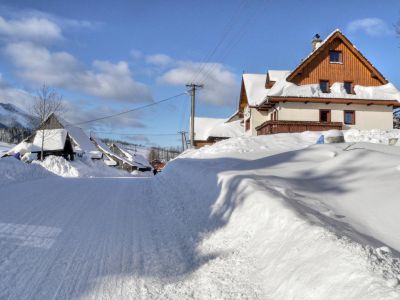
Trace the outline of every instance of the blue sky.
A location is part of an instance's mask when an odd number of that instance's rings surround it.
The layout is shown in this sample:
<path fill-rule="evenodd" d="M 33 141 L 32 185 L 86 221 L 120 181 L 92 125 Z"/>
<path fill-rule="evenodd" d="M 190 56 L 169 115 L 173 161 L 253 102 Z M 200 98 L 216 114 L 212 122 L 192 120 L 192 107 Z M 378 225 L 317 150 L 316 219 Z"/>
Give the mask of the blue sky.
<path fill-rule="evenodd" d="M 185 83 L 194 79 L 206 86 L 198 95 L 197 116 L 226 117 L 235 111 L 238 99 L 242 72 L 264 73 L 268 69 L 292 69 L 311 51 L 311 38 L 318 32 L 323 38 L 336 28 L 340 28 L 365 56 L 392 82 L 399 87 L 400 41 L 395 35 L 393 26 L 400 17 L 400 2 L 396 0 L 374 1 L 344 1 L 324 2 L 307 0 L 297 1 L 241 0 L 223 1 L 89 1 L 47 1 L 34 0 L 30 1 L 2 1 L 0 7 L 0 101 L 14 103 L 27 110 L 32 102 L 32 94 L 45 82 L 62 94 L 69 107 L 65 117 L 72 122 L 80 122 L 150 103 L 185 91 Z M 87 130 L 98 131 L 97 135 L 119 138 L 148 145 L 159 144 L 165 146 L 180 144 L 179 136 L 169 135 L 188 128 L 189 96 L 182 96 L 169 102 L 119 118 L 85 125 Z"/>

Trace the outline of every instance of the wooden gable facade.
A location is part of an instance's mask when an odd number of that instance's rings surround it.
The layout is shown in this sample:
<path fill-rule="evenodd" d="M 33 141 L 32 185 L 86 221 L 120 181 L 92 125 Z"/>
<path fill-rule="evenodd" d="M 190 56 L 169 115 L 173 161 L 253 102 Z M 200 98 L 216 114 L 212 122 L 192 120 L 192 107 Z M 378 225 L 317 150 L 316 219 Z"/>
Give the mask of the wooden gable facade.
<path fill-rule="evenodd" d="M 248 107 L 250 111 L 250 117 L 245 118 L 246 130 L 250 130 L 251 134 L 265 134 L 283 132 L 300 132 L 306 130 L 313 130 L 346 129 L 350 128 L 369 129 L 375 128 L 382 129 L 392 129 L 392 109 L 400 106 L 400 102 L 393 97 L 380 96 L 363 98 L 357 87 L 376 87 L 388 85 L 388 81 L 356 47 L 338 30 L 336 30 L 322 42 L 316 34 L 317 41 L 313 41 L 314 50 L 284 79 L 287 83 L 280 82 L 281 86 L 291 87 L 290 83 L 300 86 L 305 85 L 319 86 L 318 93 L 310 92 L 303 92 L 300 87 L 297 95 L 295 88 L 286 93 L 279 94 L 279 88 L 268 96 L 268 89 L 273 89 L 276 82 L 270 78 L 270 71 L 266 74 L 264 87 L 257 85 L 261 89 L 265 88 L 266 97 L 256 104 L 252 105 L 248 95 L 263 95 L 262 90 L 253 90 L 254 86 L 247 87 L 243 78 L 242 80 L 239 105 L 238 109 L 241 117 L 245 117 L 245 108 Z M 321 111 L 329 111 L 330 115 L 332 109 L 332 120 L 321 117 Z M 335 85 L 335 89 L 330 89 L 337 82 L 341 86 Z M 315 87 L 306 87 L 311 90 Z M 246 87 L 252 90 L 246 91 Z M 390 87 L 382 87 L 386 89 Z"/>
<path fill-rule="evenodd" d="M 389 83 L 382 75 L 353 45 L 340 31 L 336 31 L 317 49 L 305 60 L 288 76 L 287 81 L 300 85 L 309 84 L 319 84 L 320 80 L 325 80 L 332 84 L 336 82 L 350 82 L 355 85 L 368 86 L 377 86 Z M 330 62 L 330 51 L 335 51 L 340 53 L 340 62 Z"/>
<path fill-rule="evenodd" d="M 248 100 L 247 98 L 246 91 L 243 79 L 242 78 L 241 86 L 239 102 L 238 113 L 240 118 L 243 118 L 244 116 L 244 112 L 245 108 L 248 104 Z"/>

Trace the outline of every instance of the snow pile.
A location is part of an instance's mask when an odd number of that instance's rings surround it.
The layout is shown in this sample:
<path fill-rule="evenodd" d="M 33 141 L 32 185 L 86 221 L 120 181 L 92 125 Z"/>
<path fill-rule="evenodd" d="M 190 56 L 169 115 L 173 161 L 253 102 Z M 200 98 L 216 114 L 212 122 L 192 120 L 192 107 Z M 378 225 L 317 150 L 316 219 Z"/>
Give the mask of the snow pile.
<path fill-rule="evenodd" d="M 186 151 L 179 156 L 182 157 L 197 157 L 202 158 L 204 154 L 210 155 L 219 154 L 226 156 L 232 153 L 258 153 L 258 156 L 277 151 L 282 151 L 290 149 L 299 149 L 304 148 L 315 143 L 318 138 L 321 134 L 320 132 L 302 132 L 304 133 L 292 134 L 289 133 L 281 134 L 259 136 L 255 138 L 250 136 L 244 136 L 223 140 L 218 142 L 214 145 L 210 146 L 208 145 L 196 150 L 193 149 Z"/>
<path fill-rule="evenodd" d="M 57 175 L 64 177 L 79 177 L 79 171 L 69 162 L 62 157 L 56 156 L 47 156 L 43 162 L 39 161 L 35 161 L 31 163 L 33 164 L 37 164 L 41 166 L 51 172 Z"/>
<path fill-rule="evenodd" d="M 185 238 L 198 240 L 197 251 L 202 258 L 217 254 L 217 262 L 209 263 L 198 270 L 193 276 L 209 271 L 213 275 L 213 266 L 223 260 L 226 267 L 233 265 L 240 269 L 240 274 L 235 274 L 235 269 L 224 270 L 240 278 L 250 278 L 258 296 L 274 299 L 400 299 L 400 246 L 398 212 L 400 208 L 397 188 L 400 177 L 400 148 L 368 143 L 314 145 L 319 133 L 281 134 L 267 136 L 234 138 L 206 148 L 186 152 L 167 166 L 162 174 L 155 177 L 158 186 L 169 186 L 185 181 L 185 189 L 176 191 L 163 189 L 163 197 L 169 201 L 160 203 L 161 209 L 171 209 L 174 215 L 189 232 Z M 379 140 L 384 142 L 397 132 L 379 132 L 352 131 L 344 134 L 347 139 L 367 139 L 381 134 Z M 250 290 L 245 295 L 250 298 L 255 297 Z"/>
<path fill-rule="evenodd" d="M 400 129 L 384 130 L 375 129 L 373 130 L 364 130 L 350 129 L 352 130 L 343 131 L 345 136 L 345 140 L 348 142 L 366 142 L 389 145 L 389 139 L 400 139 Z"/>
<path fill-rule="evenodd" d="M 35 161 L 31 164 L 36 164 L 41 166 L 51 172 L 59 176 L 66 177 L 126 177 L 130 175 L 127 172 L 106 166 L 103 161 L 99 160 L 93 161 L 91 159 L 79 158 L 73 161 L 66 161 L 63 157 L 55 156 L 47 156 L 43 162 L 39 161 Z"/>
<path fill-rule="evenodd" d="M 44 178 L 52 175 L 52 174 L 40 166 L 36 165 L 32 165 L 24 163 L 12 157 L 7 157 L 0 159 L 0 186 L 5 185 L 12 183 L 19 183 L 27 181 L 35 180 Z"/>

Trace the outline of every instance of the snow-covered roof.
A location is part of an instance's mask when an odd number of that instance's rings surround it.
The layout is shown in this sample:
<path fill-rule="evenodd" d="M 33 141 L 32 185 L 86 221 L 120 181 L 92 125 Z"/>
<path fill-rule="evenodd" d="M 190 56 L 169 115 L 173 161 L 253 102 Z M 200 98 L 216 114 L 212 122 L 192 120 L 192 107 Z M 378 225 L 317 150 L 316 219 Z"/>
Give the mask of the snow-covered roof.
<path fill-rule="evenodd" d="M 44 129 L 46 130 L 41 130 L 37 131 L 33 142 L 32 151 L 34 151 L 41 150 L 42 146 L 42 139 L 43 141 L 43 150 L 48 151 L 52 151 L 63 150 L 65 145 L 66 139 L 68 133 L 67 130 L 63 129 Z"/>
<path fill-rule="evenodd" d="M 289 75 L 291 71 L 289 70 L 268 70 L 267 73 L 269 77 L 270 81 L 278 81 L 286 79 L 288 75 Z"/>
<path fill-rule="evenodd" d="M 83 129 L 72 124 L 62 118 L 57 116 L 58 121 L 61 123 L 68 132 L 71 138 L 72 138 L 76 145 L 74 148 L 75 151 L 80 152 L 87 152 L 89 153 L 97 150 L 95 146 L 90 139 L 86 134 Z"/>
<path fill-rule="evenodd" d="M 226 123 L 227 119 L 214 118 L 210 118 L 196 117 L 195 120 L 195 140 L 206 140 L 210 137 L 218 137 L 225 138 L 236 137 L 242 135 L 244 131 L 241 125 L 241 120 L 234 121 Z"/>
<path fill-rule="evenodd" d="M 266 78 L 266 74 L 243 74 L 243 81 L 247 97 L 248 103 L 251 106 L 256 106 L 260 104 L 266 99 L 268 91 L 269 90 L 265 88 Z"/>
<path fill-rule="evenodd" d="M 111 160 L 114 158 L 119 160 L 126 164 L 133 166 L 137 166 L 132 163 L 132 162 L 125 158 L 111 151 L 111 149 L 99 139 L 96 139 L 95 141 L 100 151 L 101 151 L 108 156 L 107 157 Z"/>
<path fill-rule="evenodd" d="M 331 85 L 329 93 L 323 93 L 318 84 L 298 85 L 287 81 L 286 79 L 291 76 L 291 71 L 283 70 L 269 70 L 267 73 L 270 80 L 276 83 L 270 88 L 265 88 L 266 78 L 267 74 L 243 74 L 243 80 L 249 106 L 259 106 L 271 96 L 282 97 L 298 97 L 333 98 L 361 99 L 376 100 L 393 100 L 400 101 L 400 91 L 390 82 L 380 86 L 365 86 L 355 85 L 354 90 L 355 94 L 348 94 L 344 88 L 344 82 L 336 82 Z M 321 42 L 316 49 L 311 52 L 295 69 L 296 69 L 307 60 L 333 36 L 337 33 L 341 33 L 339 29 L 336 29 Z"/>
<path fill-rule="evenodd" d="M 344 82 L 339 82 L 333 83 L 329 93 L 323 93 L 318 84 L 298 85 L 287 81 L 284 75 L 288 75 L 289 71 L 282 71 L 280 79 L 274 80 L 275 84 L 269 90 L 265 86 L 266 75 L 262 74 L 243 74 L 243 78 L 245 85 L 247 96 L 249 106 L 257 106 L 262 104 L 267 98 L 272 96 L 293 97 L 305 97 L 328 98 L 364 99 L 373 100 L 395 100 L 400 101 L 400 91 L 391 83 L 379 86 L 368 86 L 354 85 L 354 94 L 348 94 L 344 88 Z"/>
<path fill-rule="evenodd" d="M 151 167 L 150 163 L 149 162 L 144 156 L 129 149 L 127 149 L 122 145 L 120 143 L 116 143 L 118 144 L 115 144 L 119 149 L 127 158 L 131 163 L 140 168 L 143 167 Z"/>

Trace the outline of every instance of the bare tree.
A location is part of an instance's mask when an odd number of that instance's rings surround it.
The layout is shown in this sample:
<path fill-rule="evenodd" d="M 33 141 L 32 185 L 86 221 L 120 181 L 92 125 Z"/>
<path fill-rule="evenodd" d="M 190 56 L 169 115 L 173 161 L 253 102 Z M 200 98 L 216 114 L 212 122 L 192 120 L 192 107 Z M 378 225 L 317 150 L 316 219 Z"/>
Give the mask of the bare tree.
<path fill-rule="evenodd" d="M 43 162 L 44 156 L 44 149 L 45 139 L 50 137 L 46 137 L 46 134 L 44 122 L 53 114 L 59 115 L 65 112 L 65 107 L 62 101 L 62 96 L 52 89 L 45 84 L 38 90 L 34 99 L 34 103 L 32 107 L 32 114 L 36 117 L 39 124 L 39 129 L 37 129 L 41 131 L 41 153 L 40 158 Z"/>

